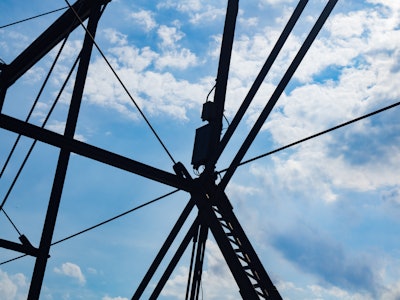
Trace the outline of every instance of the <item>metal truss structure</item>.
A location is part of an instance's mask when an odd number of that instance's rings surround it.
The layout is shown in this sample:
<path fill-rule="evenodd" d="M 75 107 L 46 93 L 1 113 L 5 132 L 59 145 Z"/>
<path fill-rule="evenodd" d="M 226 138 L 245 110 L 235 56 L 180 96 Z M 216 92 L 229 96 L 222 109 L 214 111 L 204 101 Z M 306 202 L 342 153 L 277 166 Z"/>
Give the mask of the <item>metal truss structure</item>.
<path fill-rule="evenodd" d="M 72 31 L 88 19 L 87 30 L 79 57 L 79 63 L 75 81 L 64 134 L 59 134 L 1 113 L 0 120 L 1 128 L 59 148 L 59 156 L 39 247 L 34 247 L 24 235 L 19 236 L 21 243 L 0 239 L 0 246 L 34 257 L 35 263 L 28 298 L 32 300 L 39 298 L 47 263 L 69 159 L 72 153 L 125 170 L 163 184 L 188 192 L 190 199 L 131 299 L 141 299 L 143 293 L 171 245 L 176 238 L 189 214 L 197 207 L 198 212 L 197 217 L 184 237 L 152 293 L 151 299 L 157 298 L 191 240 L 195 241 L 192 252 L 186 299 L 198 299 L 199 295 L 206 242 L 209 231 L 213 235 L 237 284 L 243 299 L 282 299 L 262 264 L 234 213 L 233 208 L 224 191 L 231 178 L 277 101 L 334 7 L 337 1 L 329 0 L 282 79 L 221 180 L 216 184 L 215 165 L 235 131 L 260 86 L 308 2 L 304 0 L 300 0 L 292 15 L 225 134 L 221 138 L 224 104 L 239 0 L 228 0 L 214 99 L 204 105 L 202 119 L 208 121 L 207 125 L 197 130 L 192 162 L 195 168 L 204 165 L 204 170 L 198 178 L 193 179 L 182 164 L 178 162 L 173 167 L 175 174 L 170 173 L 74 139 L 74 135 L 98 22 L 109 0 L 78 0 L 11 63 L 1 65 L 0 82 L 0 113 L 3 106 L 7 90 L 26 72 L 59 43 L 65 40 Z"/>

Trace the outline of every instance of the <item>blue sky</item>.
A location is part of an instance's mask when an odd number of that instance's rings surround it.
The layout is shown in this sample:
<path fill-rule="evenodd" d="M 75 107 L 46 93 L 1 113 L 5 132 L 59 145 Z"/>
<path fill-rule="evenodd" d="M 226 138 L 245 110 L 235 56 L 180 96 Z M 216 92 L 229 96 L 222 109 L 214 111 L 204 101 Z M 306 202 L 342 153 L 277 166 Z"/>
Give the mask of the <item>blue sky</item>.
<path fill-rule="evenodd" d="M 395 108 L 241 167 L 226 188 L 236 213 L 261 259 L 284 299 L 398 299 L 400 295 L 400 243 L 398 237 L 400 226 L 400 136 L 399 109 Z M 226 1 L 138 1 L 116 0 L 110 3 L 100 21 L 96 39 L 109 60 L 176 160 L 182 162 L 189 170 L 195 129 L 202 125 L 200 117 L 201 107 L 215 82 Z M 400 73 L 400 2 L 385 0 L 340 1 L 252 146 L 245 158 L 261 154 L 398 101 Z M 85 299 L 124 300 L 130 298 L 189 198 L 188 194 L 180 192 L 98 228 L 52 247 L 42 291 L 41 299 Z M 171 172 L 171 162 L 96 50 L 94 50 L 76 134 L 77 139 Z M 121 213 L 174 189 L 72 154 L 54 236 L 56 241 Z M 286 0 L 241 1 L 226 100 L 225 116 L 231 121 L 297 2 Z M 58 154 L 57 149 L 38 143 L 8 200 L 5 209 L 21 232 L 27 236 L 33 245 L 38 246 Z M 326 1 L 316 0 L 310 2 L 217 166 L 218 171 L 227 167 L 313 24 Z M 56 54 L 55 49 L 9 89 L 2 112 L 21 119 L 25 118 Z M 237 288 L 211 236 L 208 240 L 202 293 L 205 299 L 238 299 Z M 58 17 L 58 13 L 0 29 L 0 58 L 8 64 Z M 30 121 L 34 124 L 42 123 L 82 43 L 83 30 L 78 28 L 72 35 Z M 31 278 L 34 260 L 26 257 L 0 266 L 0 299 L 25 299 Z M 64 6 L 64 1 L 5 1 L 0 2 L 0 26 Z M 184 299 L 189 254 L 186 253 L 164 289 L 161 299 Z M 23 138 L 0 181 L 0 195 L 3 199 L 31 143 L 29 139 Z M 69 84 L 46 127 L 57 132 L 63 131 L 72 84 Z M 0 167 L 4 162 L 17 135 L 0 129 Z M 4 216 L 0 214 L 0 238 L 18 241 L 18 235 Z M 0 262 L 16 257 L 17 253 L 0 248 Z"/>

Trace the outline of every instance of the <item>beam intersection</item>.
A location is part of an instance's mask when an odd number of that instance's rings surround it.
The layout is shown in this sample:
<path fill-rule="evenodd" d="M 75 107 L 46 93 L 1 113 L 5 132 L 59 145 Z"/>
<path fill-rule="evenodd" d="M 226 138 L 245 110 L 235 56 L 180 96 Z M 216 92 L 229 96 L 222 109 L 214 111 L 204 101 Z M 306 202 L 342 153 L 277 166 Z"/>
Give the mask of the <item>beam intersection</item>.
<path fill-rule="evenodd" d="M 276 58 L 307 4 L 309 0 L 300 0 L 271 53 L 225 134 L 221 137 L 225 99 L 239 5 L 239 0 L 228 0 L 213 103 L 205 102 L 202 115 L 209 123 L 195 134 L 200 145 L 194 145 L 192 163 L 195 169 L 204 165 L 204 170 L 198 178 L 192 178 L 183 164 L 174 160 L 153 129 L 155 134 L 172 160 L 175 174 L 153 167 L 74 139 L 75 132 L 92 50 L 96 44 L 94 38 L 100 16 L 109 0 L 79 0 L 74 4 L 69 6 L 65 13 L 58 19 L 11 63 L 1 65 L 0 80 L 0 127 L 10 131 L 56 147 L 60 149 L 58 161 L 39 247 L 35 248 L 24 234 L 20 235 L 20 243 L 0 239 L 0 247 L 16 251 L 36 258 L 28 300 L 39 299 L 48 258 L 70 156 L 72 152 L 163 184 L 188 192 L 190 199 L 136 290 L 132 299 L 140 299 L 152 278 L 192 211 L 197 207 L 197 216 L 190 226 L 172 258 L 151 294 L 150 299 L 157 299 L 189 244 L 193 241 L 192 253 L 185 299 L 199 300 L 206 245 L 209 232 L 212 234 L 238 286 L 242 299 L 283 299 L 270 278 L 235 214 L 232 205 L 225 192 L 228 183 L 288 83 L 338 0 L 330 0 L 327 4 L 301 48 L 270 99 L 220 182 L 216 184 L 217 174 L 215 170 L 217 162 Z M 88 24 L 81 52 L 64 134 L 59 134 L 1 113 L 7 89 L 86 19 Z M 200 149 L 207 144 L 206 151 Z"/>

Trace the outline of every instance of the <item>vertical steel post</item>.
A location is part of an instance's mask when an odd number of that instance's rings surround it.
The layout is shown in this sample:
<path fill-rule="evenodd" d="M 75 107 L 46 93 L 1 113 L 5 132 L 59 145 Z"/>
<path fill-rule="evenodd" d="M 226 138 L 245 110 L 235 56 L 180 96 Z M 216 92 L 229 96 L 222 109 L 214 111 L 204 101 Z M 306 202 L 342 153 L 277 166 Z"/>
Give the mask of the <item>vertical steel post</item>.
<path fill-rule="evenodd" d="M 208 173 L 213 173 L 215 165 L 210 165 L 209 162 L 213 156 L 212 155 L 220 141 L 220 138 L 222 130 L 223 117 L 229 71 L 232 52 L 233 43 L 239 4 L 239 0 L 228 0 L 227 9 L 224 27 L 217 75 L 214 98 L 215 108 L 215 119 L 209 121 L 212 128 L 212 137 L 211 148 L 213 149 L 209 155 L 205 171 Z"/>
<path fill-rule="evenodd" d="M 236 25 L 236 21 L 238 10 L 239 0 L 229 0 L 228 3 L 221 47 L 221 51 L 220 56 L 217 76 L 217 80 L 215 90 L 214 100 L 216 108 L 216 122 L 218 122 L 217 127 L 220 133 L 222 129 L 222 123 L 226 93 L 227 82 L 228 78 L 231 58 L 234 35 Z M 219 141 L 219 134 L 218 136 L 218 143 Z"/>
<path fill-rule="evenodd" d="M 217 146 L 209 162 L 209 165 L 214 166 L 228 143 L 246 112 L 257 92 L 261 86 L 264 80 L 287 40 L 295 25 L 299 19 L 304 9 L 308 2 L 308 0 L 300 0 L 283 30 L 276 43 L 252 85 L 249 91 L 230 124 L 220 142 Z"/>
<path fill-rule="evenodd" d="M 6 84 L 5 86 L 4 82 L 0 82 L 0 115 L 2 112 L 2 110 L 5 99 L 5 97 L 7 89 Z M 1 81 L 1 77 L 0 79 Z"/>
<path fill-rule="evenodd" d="M 139 300 L 148 285 L 150 281 L 168 250 L 171 246 L 183 225 L 193 208 L 195 204 L 194 200 L 192 198 L 186 206 L 171 231 L 157 255 L 144 277 L 138 287 L 131 299 L 134 300 Z"/>
<path fill-rule="evenodd" d="M 36 260 L 29 292 L 28 296 L 28 300 L 35 300 L 39 299 L 41 288 L 43 281 L 55 226 L 61 198 L 70 156 L 70 151 L 61 148 L 59 156 L 54 180 L 42 233 L 39 249 L 39 254 Z M 69 110 L 64 135 L 69 138 L 73 138 L 75 131 L 82 99 L 83 92 L 93 46 L 92 38 L 86 33 L 80 57 L 80 60 Z M 93 4 L 90 14 L 88 24 L 88 31 L 94 36 L 101 13 L 101 4 Z"/>
<path fill-rule="evenodd" d="M 227 185 L 247 151 L 250 147 L 275 105 L 281 95 L 305 56 L 320 31 L 325 23 L 325 22 L 334 8 L 338 1 L 339 0 L 330 0 L 327 4 L 312 28 L 298 52 L 279 83 L 271 97 L 259 116 L 250 132 L 243 143 L 224 176 L 219 184 L 219 189 L 224 190 Z"/>
<path fill-rule="evenodd" d="M 191 290 L 190 300 L 198 300 L 201 284 L 203 268 L 204 257 L 205 253 L 205 248 L 208 235 L 209 228 L 202 218 L 199 224 L 199 232 L 198 239 L 196 256 L 193 275 L 193 279 L 192 283 Z M 201 219 L 201 212 L 198 213 Z"/>

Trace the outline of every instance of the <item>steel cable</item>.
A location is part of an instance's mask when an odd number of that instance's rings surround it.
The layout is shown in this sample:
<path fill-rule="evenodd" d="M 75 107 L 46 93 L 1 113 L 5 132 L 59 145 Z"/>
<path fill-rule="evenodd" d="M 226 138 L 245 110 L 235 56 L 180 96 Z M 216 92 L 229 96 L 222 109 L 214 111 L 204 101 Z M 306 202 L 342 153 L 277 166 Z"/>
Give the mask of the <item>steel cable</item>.
<path fill-rule="evenodd" d="M 13 188 L 21 173 L 37 142 L 37 140 L 35 140 L 32 144 L 27 153 L 14 179 L 0 205 L 0 210 L 2 210 Z M 69 79 L 73 72 L 79 59 L 79 55 L 75 61 L 68 74 L 58 94 L 43 123 L 41 127 L 41 129 L 45 127 L 49 119 L 65 88 L 67 83 L 68 83 Z"/>
<path fill-rule="evenodd" d="M 74 9 L 67 0 L 65 0 L 69 7 L 73 12 L 79 21 L 81 25 L 85 31 L 90 37 L 92 39 L 93 43 L 108 66 L 132 102 L 154 135 L 173 163 L 175 165 L 176 163 L 173 157 L 170 152 L 165 145 L 146 116 L 133 97 L 111 64 L 97 43 L 94 38 L 83 23 L 79 16 Z"/>
<path fill-rule="evenodd" d="M 38 102 L 48 81 L 53 70 L 63 50 L 68 38 L 68 35 L 64 40 L 46 76 L 45 80 L 44 80 L 31 108 L 25 120 L 25 123 L 29 121 Z M 0 179 L 4 173 L 11 158 L 22 135 L 20 134 L 19 134 L 3 166 L 1 171 L 0 172 Z M 0 207 L 0 210 L 3 205 L 3 203 Z"/>
<path fill-rule="evenodd" d="M 237 164 L 238 167 L 249 163 L 254 161 L 265 157 L 278 152 L 289 148 L 325 134 L 346 126 L 372 116 L 393 108 L 400 105 L 400 101 L 395 103 L 377 110 L 340 124 L 320 132 L 286 145 L 284 146 L 268 152 L 249 159 Z M 229 169 L 226 168 L 217 172 L 219 174 L 226 172 Z"/>
<path fill-rule="evenodd" d="M 63 10 L 64 10 L 69 7 L 68 6 L 61 8 L 57 9 L 44 13 L 28 18 L 24 19 L 14 22 L 4 25 L 0 26 L 0 29 L 4 28 L 21 23 L 27 21 L 43 16 L 57 12 Z"/>
<path fill-rule="evenodd" d="M 50 245 L 52 246 L 56 245 L 80 235 L 87 232 L 104 225 L 122 217 L 135 211 L 142 208 L 159 201 L 173 194 L 177 193 L 181 189 L 176 189 L 172 191 L 140 205 L 126 211 L 113 217 L 85 229 L 54 242 Z M 1 262 L 0 265 L 4 265 L 5 264 L 27 256 L 28 256 L 26 253 L 25 255 L 21 255 L 17 257 Z"/>

